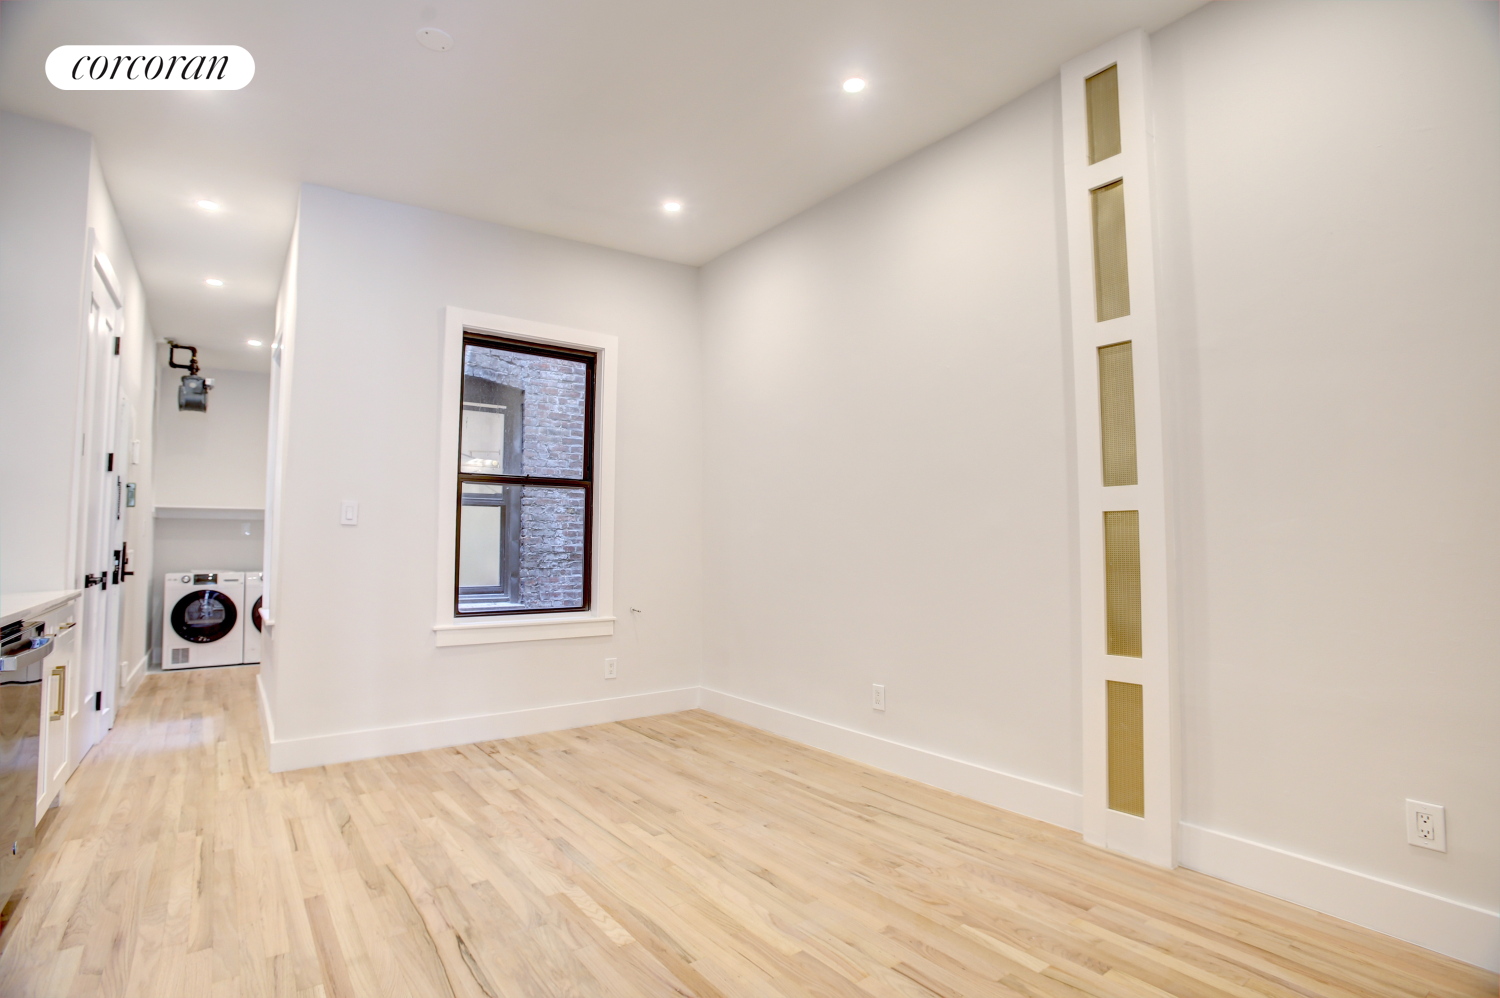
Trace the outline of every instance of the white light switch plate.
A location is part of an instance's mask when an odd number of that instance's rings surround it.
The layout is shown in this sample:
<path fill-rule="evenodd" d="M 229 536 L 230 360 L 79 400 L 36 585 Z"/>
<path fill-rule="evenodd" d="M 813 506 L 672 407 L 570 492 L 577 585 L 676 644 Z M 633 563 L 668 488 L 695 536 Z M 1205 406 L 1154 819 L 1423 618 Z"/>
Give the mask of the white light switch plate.
<path fill-rule="evenodd" d="M 358 502 L 353 500 L 343 500 L 341 506 L 340 521 L 341 525 L 357 525 L 358 521 Z"/>
<path fill-rule="evenodd" d="M 1446 853 L 1446 826 L 1444 806 L 1421 802 L 1408 799 L 1405 803 L 1406 807 L 1406 822 L 1408 842 L 1413 845 Z"/>

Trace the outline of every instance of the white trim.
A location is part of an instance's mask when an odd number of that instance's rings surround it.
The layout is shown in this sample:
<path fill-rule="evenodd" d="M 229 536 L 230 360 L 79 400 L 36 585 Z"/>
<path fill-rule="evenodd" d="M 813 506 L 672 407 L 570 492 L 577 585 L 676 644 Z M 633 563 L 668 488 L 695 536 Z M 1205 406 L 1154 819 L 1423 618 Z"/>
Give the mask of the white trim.
<path fill-rule="evenodd" d="M 235 507 L 178 506 L 154 506 L 153 517 L 164 519 L 212 519 L 235 520 L 264 520 L 265 512 L 264 508 Z"/>
<path fill-rule="evenodd" d="M 121 684 L 121 689 L 125 694 L 126 699 L 132 696 L 139 683 L 144 677 L 151 655 L 149 651 L 140 658 L 135 665 L 126 675 Z"/>
<path fill-rule="evenodd" d="M 65 551 L 64 584 L 69 586 L 80 585 L 85 573 L 80 571 L 82 556 L 80 550 L 84 536 L 82 521 L 84 474 L 83 450 L 86 445 L 86 408 L 88 384 L 89 308 L 93 286 L 93 276 L 97 269 L 92 263 L 99 251 L 96 230 L 90 225 L 86 234 L 85 279 L 82 283 L 79 305 L 77 340 L 79 351 L 77 364 L 70 480 L 68 532 Z"/>
<path fill-rule="evenodd" d="M 607 635 L 613 634 L 613 590 L 615 435 L 619 342 L 616 336 L 448 306 L 445 310 L 440 429 L 438 453 L 438 556 L 436 566 L 434 642 L 438 647 Z M 596 353 L 595 472 L 593 490 L 593 563 L 591 571 L 591 607 L 585 614 L 510 616 L 479 621 L 455 616 L 452 603 L 456 533 L 457 479 L 464 336 L 465 329 L 555 346 L 587 350 Z"/>
<path fill-rule="evenodd" d="M 102 250 L 95 249 L 93 262 L 103 280 L 105 288 L 117 308 L 124 308 L 124 297 L 120 290 L 121 285 L 107 257 Z"/>
<path fill-rule="evenodd" d="M 1316 859 L 1182 821 L 1180 843 L 1182 865 L 1208 875 L 1307 907 L 1492 971 L 1500 970 L 1500 914 Z"/>
<path fill-rule="evenodd" d="M 257 702 L 262 728 L 263 746 L 269 764 L 271 757 L 271 748 L 275 741 L 274 734 L 274 722 L 267 695 L 263 682 L 263 673 L 257 670 L 256 679 Z M 272 766 L 272 772 L 276 771 Z"/>
<path fill-rule="evenodd" d="M 1001 808 L 1076 831 L 1082 824 L 1082 794 L 932 751 L 904 744 L 704 687 L 701 698 L 702 708 L 726 717 L 823 750 Z"/>
<path fill-rule="evenodd" d="M 690 710 L 698 705 L 699 690 L 696 686 L 641 694 L 380 728 L 284 740 L 276 739 L 269 718 L 262 689 L 262 711 L 268 743 L 268 763 L 272 773 L 515 737 Z"/>
<path fill-rule="evenodd" d="M 437 647 L 445 647 L 582 637 L 611 636 L 614 632 L 615 618 L 586 615 L 568 615 L 555 614 L 476 622 L 471 620 L 462 623 L 434 625 Z"/>

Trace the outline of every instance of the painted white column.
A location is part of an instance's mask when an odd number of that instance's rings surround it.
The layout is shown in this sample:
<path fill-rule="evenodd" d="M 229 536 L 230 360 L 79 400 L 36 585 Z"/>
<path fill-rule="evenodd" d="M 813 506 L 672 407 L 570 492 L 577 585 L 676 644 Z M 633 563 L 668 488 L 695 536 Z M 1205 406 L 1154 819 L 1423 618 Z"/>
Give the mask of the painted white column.
<path fill-rule="evenodd" d="M 1169 868 L 1176 865 L 1179 806 L 1177 697 L 1170 623 L 1173 601 L 1163 446 L 1153 226 L 1149 39 L 1137 29 L 1066 63 L 1061 69 L 1064 176 L 1069 253 L 1077 438 L 1082 609 L 1081 617 L 1084 834 L 1086 841 Z M 1141 657 L 1107 653 L 1104 512 L 1138 510 L 1140 539 Z M 1105 486 L 1102 469 L 1099 348 L 1128 341 L 1133 348 L 1137 484 Z M 1144 817 L 1109 809 L 1107 683 L 1111 681 L 1141 685 L 1144 758 Z M 1096 305 L 1093 191 L 1123 180 L 1130 314 L 1099 321 Z M 1091 165 L 1086 80 L 1113 65 L 1117 69 L 1121 149 Z"/>

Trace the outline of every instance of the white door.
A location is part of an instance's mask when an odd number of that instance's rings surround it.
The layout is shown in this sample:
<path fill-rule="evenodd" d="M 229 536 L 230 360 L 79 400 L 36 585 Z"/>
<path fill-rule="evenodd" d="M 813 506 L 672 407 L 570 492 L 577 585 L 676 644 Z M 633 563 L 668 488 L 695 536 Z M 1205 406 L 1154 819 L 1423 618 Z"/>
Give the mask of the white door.
<path fill-rule="evenodd" d="M 125 479 L 134 420 L 132 408 L 127 397 L 118 391 L 118 360 L 115 377 L 117 400 L 111 457 L 107 459 L 107 542 L 110 553 L 110 583 L 107 593 L 107 617 L 105 631 L 105 653 L 101 659 L 102 673 L 98 693 L 98 709 L 96 713 L 95 740 L 100 739 L 113 726 L 116 697 L 122 668 L 120 657 L 125 575 L 123 561 L 125 553 L 126 515 Z"/>
<path fill-rule="evenodd" d="M 84 589 L 80 615 L 80 639 L 76 681 L 68 682 L 69 749 L 68 770 L 73 770 L 106 730 L 100 716 L 108 666 L 118 655 L 119 595 L 113 553 L 117 546 L 116 491 L 126 454 L 115 452 L 119 389 L 120 298 L 107 275 L 111 273 L 107 262 L 97 255 L 92 269 L 87 330 L 81 452 L 82 466 L 79 516 L 81 530 L 79 583 Z"/>

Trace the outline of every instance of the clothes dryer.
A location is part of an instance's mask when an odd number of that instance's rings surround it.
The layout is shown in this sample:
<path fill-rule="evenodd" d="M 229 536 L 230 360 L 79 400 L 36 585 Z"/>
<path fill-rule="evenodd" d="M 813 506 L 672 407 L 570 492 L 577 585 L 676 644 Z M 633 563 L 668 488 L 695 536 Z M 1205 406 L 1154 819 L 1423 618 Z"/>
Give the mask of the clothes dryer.
<path fill-rule="evenodd" d="M 238 664 L 243 661 L 243 629 L 247 615 L 244 605 L 244 573 L 237 571 L 194 571 L 169 573 L 164 577 L 163 623 L 162 628 L 163 670 Z"/>
<path fill-rule="evenodd" d="M 243 626 L 244 642 L 243 662 L 247 664 L 259 663 L 261 659 L 261 638 L 263 627 L 262 605 L 263 587 L 263 572 L 246 572 L 245 577 L 245 590 L 244 603 L 247 608 L 248 619 Z"/>

